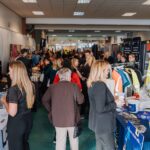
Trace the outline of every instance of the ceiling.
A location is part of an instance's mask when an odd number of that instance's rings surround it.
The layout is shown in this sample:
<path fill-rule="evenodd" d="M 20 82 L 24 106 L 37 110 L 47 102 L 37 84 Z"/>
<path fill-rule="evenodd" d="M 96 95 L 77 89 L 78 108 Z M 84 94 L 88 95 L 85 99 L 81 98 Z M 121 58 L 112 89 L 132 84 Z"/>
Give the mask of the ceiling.
<path fill-rule="evenodd" d="M 129 35 L 134 32 L 138 32 L 139 33 L 143 31 L 147 31 L 146 32 L 150 31 L 150 27 L 144 26 L 140 27 L 134 26 L 118 26 L 120 25 L 112 26 L 98 26 L 90 25 L 92 26 L 87 25 L 83 26 L 77 25 L 35 25 L 34 28 L 35 29 L 39 32 L 42 32 L 40 31 L 45 30 L 49 35 L 50 36 L 56 35 L 61 36 L 65 36 L 72 35 L 74 37 L 88 37 L 86 36 L 91 35 L 93 37 L 104 37 L 105 35 L 110 36 L 111 36 L 118 35 L 116 36 L 123 35 Z"/>
<path fill-rule="evenodd" d="M 27 3 L 23 3 L 22 0 L 0 0 L 0 2 L 16 13 L 22 17 L 29 17 L 33 18 L 37 17 L 48 18 L 103 18 L 107 19 L 107 18 L 111 19 L 115 19 L 117 18 L 121 19 L 125 18 L 138 19 L 149 19 L 150 17 L 150 6 L 146 6 L 141 4 L 147 0 L 93 0 L 88 4 L 77 4 L 77 0 L 37 0 L 38 3 L 32 4 Z M 136 12 L 138 13 L 134 16 L 130 17 L 122 17 L 122 13 L 123 14 L 127 12 Z M 84 11 L 85 15 L 80 17 L 74 16 L 73 15 L 74 10 L 75 11 Z M 43 11 L 45 15 L 43 16 L 34 16 L 31 11 Z"/>
<path fill-rule="evenodd" d="M 76 30 L 73 32 L 68 31 L 70 30 L 55 30 L 53 31 L 47 31 L 49 36 L 57 35 L 60 36 L 64 36 L 68 37 L 66 36 L 79 37 L 92 37 L 90 36 L 95 37 L 103 37 L 117 35 L 123 36 L 122 35 L 130 34 L 132 32 L 126 31 L 127 32 L 123 31 L 118 32 L 114 31 L 109 31 L 105 30 L 97 32 L 96 32 L 92 30 Z"/>
<path fill-rule="evenodd" d="M 95 36 L 102 36 L 105 34 L 109 35 L 116 34 L 126 34 L 132 31 L 150 31 L 150 6 L 143 5 L 141 4 L 147 0 L 93 0 L 88 4 L 77 4 L 77 0 L 37 0 L 37 3 L 23 3 L 22 0 L 0 0 L 0 4 L 1 3 L 14 12 L 20 16 L 27 19 L 25 20 L 28 25 L 29 31 L 33 31 L 33 27 L 37 30 L 54 30 L 53 33 L 50 32 L 49 34 L 61 34 L 65 35 L 69 34 L 68 30 L 75 30 L 75 33 L 72 33 L 72 35 L 79 35 L 82 33 L 83 36 L 86 36 L 86 32 Z M 73 16 L 74 11 L 84 11 L 86 15 L 82 16 Z M 122 15 L 127 12 L 136 12 L 137 14 L 131 17 L 123 17 Z M 41 16 L 36 16 L 32 14 L 32 11 L 43 11 L 45 15 Z M 100 33 L 95 33 L 94 30 L 100 30 Z M 121 30 L 121 33 L 116 33 L 115 30 Z"/>

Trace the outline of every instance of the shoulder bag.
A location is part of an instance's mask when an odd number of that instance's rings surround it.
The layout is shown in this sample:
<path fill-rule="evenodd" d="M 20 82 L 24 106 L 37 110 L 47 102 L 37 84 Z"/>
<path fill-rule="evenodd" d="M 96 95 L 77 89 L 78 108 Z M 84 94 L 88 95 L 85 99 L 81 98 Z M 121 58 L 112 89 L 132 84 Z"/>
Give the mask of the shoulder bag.
<path fill-rule="evenodd" d="M 82 131 L 81 122 L 82 121 L 77 121 L 78 105 L 77 102 L 77 97 L 76 88 L 74 84 L 74 107 L 75 115 L 74 119 L 75 125 L 74 131 L 73 138 L 75 138 L 79 137 Z"/>

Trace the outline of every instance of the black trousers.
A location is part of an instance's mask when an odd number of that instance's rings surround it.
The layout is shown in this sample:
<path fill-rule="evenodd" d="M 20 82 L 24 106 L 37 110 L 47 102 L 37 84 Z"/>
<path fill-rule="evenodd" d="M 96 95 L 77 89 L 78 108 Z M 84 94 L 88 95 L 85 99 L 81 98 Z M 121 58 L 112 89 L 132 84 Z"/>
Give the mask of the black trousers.
<path fill-rule="evenodd" d="M 8 121 L 7 127 L 8 135 L 8 140 L 9 150 L 30 150 L 28 140 L 30 132 L 31 132 L 33 121 L 31 112 L 29 112 L 29 113 L 21 115 L 14 117 L 9 116 Z"/>

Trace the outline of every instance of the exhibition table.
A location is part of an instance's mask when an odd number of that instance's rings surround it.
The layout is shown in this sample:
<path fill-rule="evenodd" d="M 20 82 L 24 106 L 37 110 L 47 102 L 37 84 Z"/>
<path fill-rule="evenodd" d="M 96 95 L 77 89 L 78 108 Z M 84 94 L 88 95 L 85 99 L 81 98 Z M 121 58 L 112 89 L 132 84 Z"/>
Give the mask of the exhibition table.
<path fill-rule="evenodd" d="M 124 143 L 125 139 L 125 135 L 127 127 L 127 120 L 121 115 L 117 114 L 117 130 L 116 134 L 117 138 L 118 150 L 123 150 Z M 145 133 L 142 134 L 144 137 L 143 149 L 141 150 L 150 150 L 150 127 L 149 122 L 148 120 L 138 119 L 140 120 L 140 124 L 145 126 L 147 128 Z M 127 148 L 126 150 L 128 150 Z"/>
<path fill-rule="evenodd" d="M 8 147 L 7 142 L 7 134 L 6 129 L 8 117 L 8 115 L 5 109 L 0 109 L 0 150 L 8 150 L 7 145 Z"/>

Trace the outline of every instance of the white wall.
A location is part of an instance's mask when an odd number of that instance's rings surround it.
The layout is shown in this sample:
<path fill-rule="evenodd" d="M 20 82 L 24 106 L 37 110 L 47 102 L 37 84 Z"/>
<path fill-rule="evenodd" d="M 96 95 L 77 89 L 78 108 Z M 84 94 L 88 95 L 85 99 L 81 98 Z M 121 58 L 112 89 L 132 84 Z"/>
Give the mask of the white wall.
<path fill-rule="evenodd" d="M 22 31 L 22 18 L 16 14 L 0 3 L 0 27 L 3 28 L 16 32 L 21 33 Z"/>
<path fill-rule="evenodd" d="M 8 61 L 9 63 L 10 51 L 10 44 L 15 44 L 22 45 L 22 47 L 30 48 L 32 48 L 30 49 L 35 48 L 35 43 L 33 39 L 24 35 L 20 34 L 21 33 L 17 33 L 1 28 L 0 29 L 0 59 L 2 62 L 2 66 L 3 70 L 2 70 L 5 74 L 7 65 Z"/>
<path fill-rule="evenodd" d="M 124 39 L 127 38 L 127 35 L 114 35 L 116 36 L 112 36 L 111 40 L 111 44 L 118 44 L 122 43 L 122 40 L 120 39 Z"/>
<path fill-rule="evenodd" d="M 22 45 L 22 47 L 31 48 L 31 49 L 35 48 L 35 41 L 30 37 L 24 36 L 26 35 L 21 34 L 22 32 L 22 18 L 10 10 L 0 3 L 0 59 L 2 62 L 2 72 L 5 73 L 6 71 L 7 63 L 9 62 L 10 52 L 10 44 L 15 44 Z"/>
<path fill-rule="evenodd" d="M 146 32 L 135 32 L 133 33 L 133 37 L 141 37 L 142 41 L 149 40 L 150 40 L 150 32 L 148 31 Z"/>

